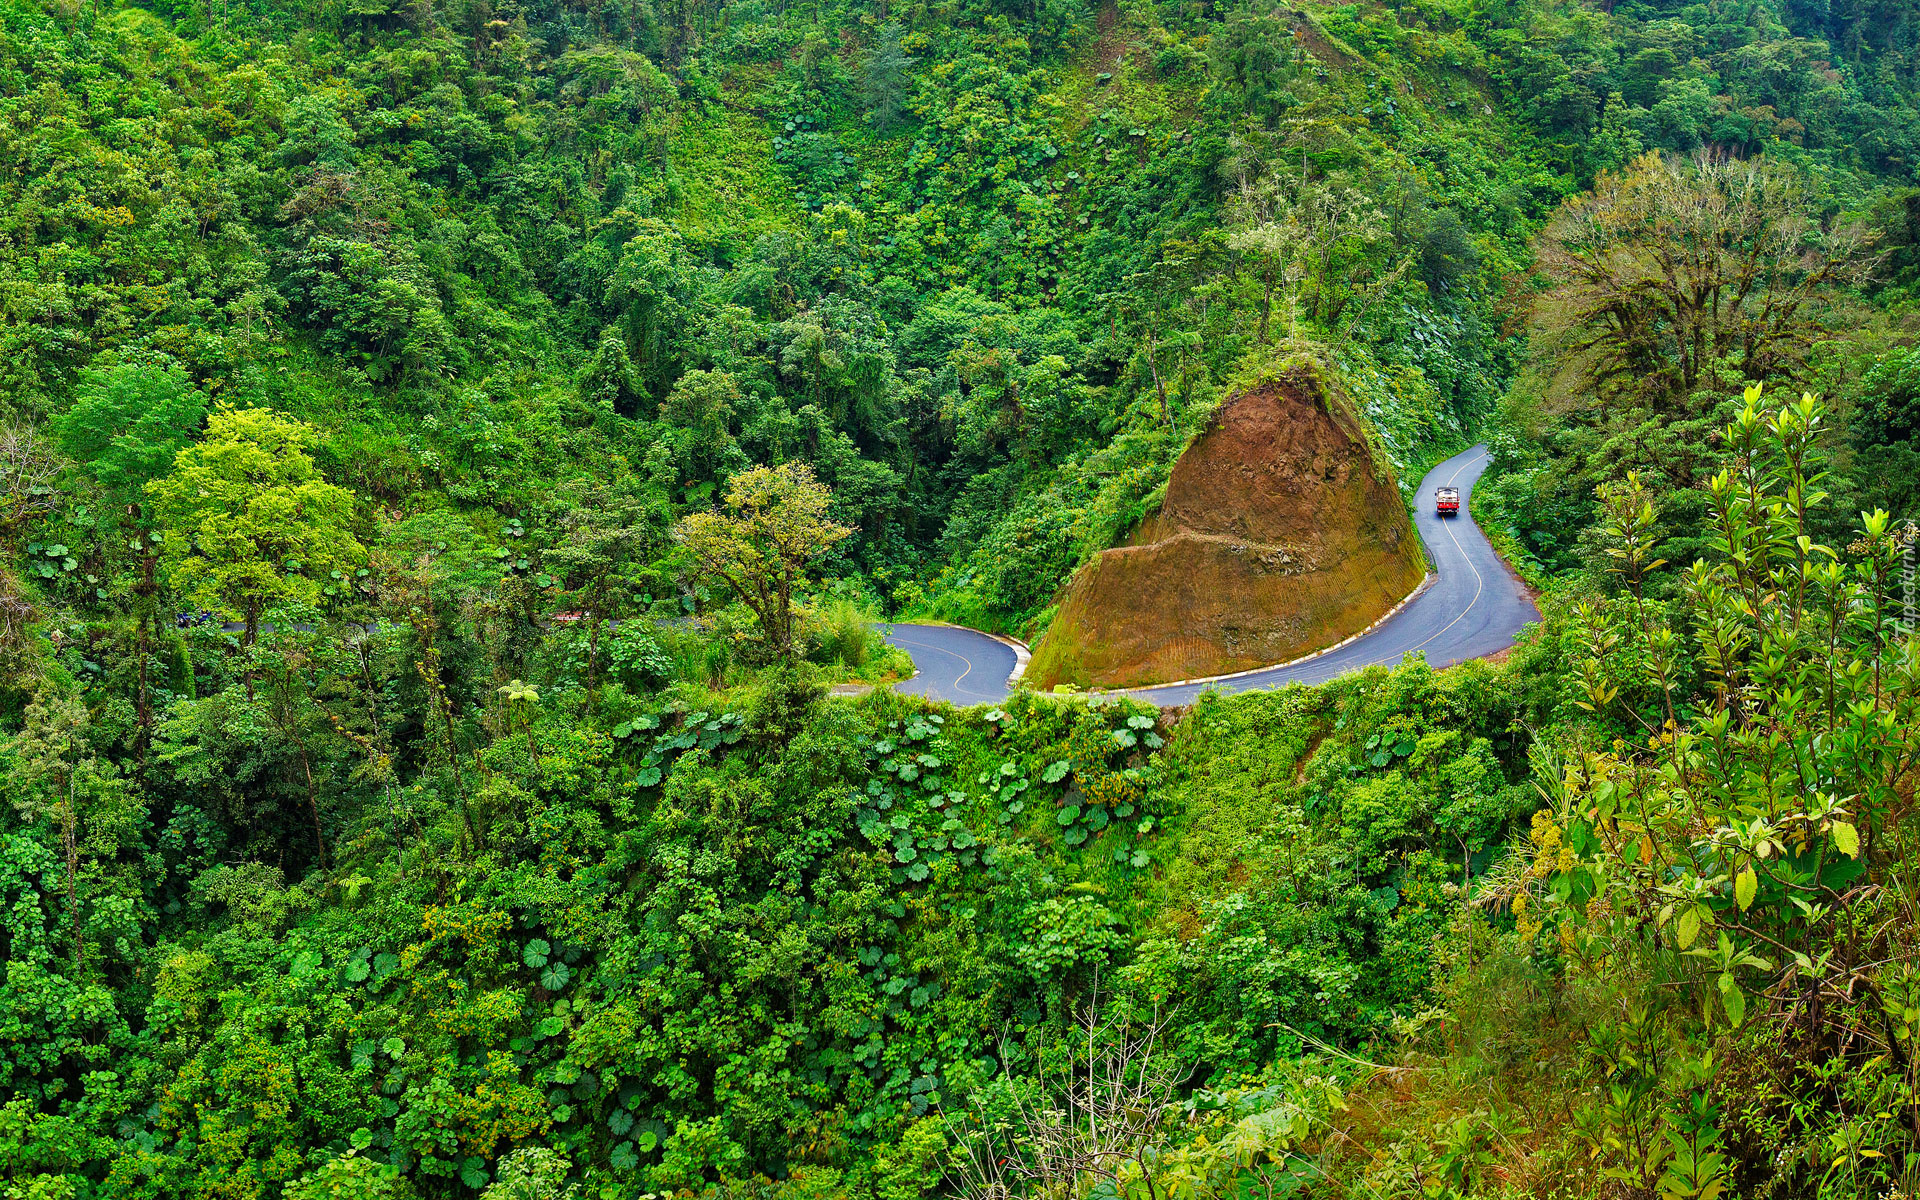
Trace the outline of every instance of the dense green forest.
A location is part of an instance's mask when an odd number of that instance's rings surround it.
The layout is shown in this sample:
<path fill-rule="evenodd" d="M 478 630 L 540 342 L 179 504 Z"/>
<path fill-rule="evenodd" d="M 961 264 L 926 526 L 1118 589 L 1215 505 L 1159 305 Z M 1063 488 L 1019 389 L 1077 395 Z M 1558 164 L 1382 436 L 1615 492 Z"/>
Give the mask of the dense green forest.
<path fill-rule="evenodd" d="M 1920 655 L 1913 644 L 1920 481 L 1920 13 L 1909 0 L 1405 0 L 1271 7 L 1220 0 L 149 0 L 0 0 L 0 1198 L 810 1197 L 1914 1197 L 1920 1194 Z M 1494 449 L 1475 515 L 1539 594 L 1543 620 L 1497 661 L 1399 667 L 1162 710 L 1123 696 L 1031 693 L 964 710 L 890 691 L 911 666 L 872 625 L 899 616 L 1043 637 L 1063 580 L 1151 512 L 1183 447 L 1235 388 L 1285 369 L 1336 381 L 1402 483 L 1479 439 Z"/>

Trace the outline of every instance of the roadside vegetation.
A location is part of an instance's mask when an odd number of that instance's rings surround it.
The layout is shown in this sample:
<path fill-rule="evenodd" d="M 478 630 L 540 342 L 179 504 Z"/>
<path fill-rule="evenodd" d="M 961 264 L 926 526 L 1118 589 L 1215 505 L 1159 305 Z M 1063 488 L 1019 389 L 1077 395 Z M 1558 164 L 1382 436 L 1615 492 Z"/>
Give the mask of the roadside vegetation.
<path fill-rule="evenodd" d="M 1914 798 L 1920 707 L 1911 610 L 1919 508 L 1920 32 L 1907 5 L 1433 0 L 1278 9 L 1174 4 L 651 3 L 0 3 L 0 1200 L 654 1197 L 1304 1197 L 1909 1198 L 1920 1193 L 1920 1003 Z M 1495 454 L 1474 513 L 1541 592 L 1543 620 L 1497 661 L 1398 668 L 1161 711 L 1123 697 L 1032 693 L 962 711 L 889 691 L 912 667 L 874 623 L 923 616 L 1037 637 L 1072 570 L 1154 512 L 1179 453 L 1238 382 L 1305 361 L 1335 376 L 1405 489 L 1427 465 L 1483 439 Z"/>

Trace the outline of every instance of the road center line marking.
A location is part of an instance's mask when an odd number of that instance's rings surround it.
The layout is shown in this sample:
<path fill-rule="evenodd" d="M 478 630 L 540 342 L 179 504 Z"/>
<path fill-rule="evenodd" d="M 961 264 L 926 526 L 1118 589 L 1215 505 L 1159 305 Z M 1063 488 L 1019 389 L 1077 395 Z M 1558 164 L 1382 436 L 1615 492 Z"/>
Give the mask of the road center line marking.
<path fill-rule="evenodd" d="M 1448 631 L 1471 611 L 1484 591 L 1484 578 L 1458 541 L 1451 524 L 1446 524 L 1446 528 L 1450 539 L 1476 578 L 1476 590 L 1465 609 L 1444 627 L 1406 652 L 1411 653 L 1419 650 Z M 1488 457 L 1483 454 L 1458 468 L 1447 482 L 1452 483 L 1462 471 Z"/>
<path fill-rule="evenodd" d="M 949 655 L 958 659 L 966 664 L 966 669 L 952 681 L 950 686 L 957 688 L 959 684 L 971 671 L 974 665 L 969 658 L 959 652 L 925 643 L 916 642 L 896 636 L 895 644 L 902 644 Z"/>
<path fill-rule="evenodd" d="M 1490 456 L 1483 454 L 1461 465 L 1447 481 L 1449 485 L 1455 482 L 1461 472 L 1478 462 L 1483 461 Z"/>
<path fill-rule="evenodd" d="M 1475 577 L 1476 588 L 1466 607 L 1442 628 L 1411 648 L 1401 652 L 1399 658 L 1422 649 L 1445 634 L 1472 612 L 1485 590 L 1485 578 L 1454 532 L 1452 523 L 1447 523 L 1445 527 L 1457 553 Z M 966 669 L 947 686 L 957 690 L 960 684 L 971 672 L 975 664 L 964 654 L 947 648 L 904 638 L 893 632 L 887 639 L 897 646 L 915 648 L 951 656 L 966 664 Z M 1294 680 L 1294 668 L 1308 666 L 1304 663 L 1268 668 L 1276 673 L 1270 677 L 1258 670 L 1246 672 L 1248 687 Z M 1460 464 L 1446 482 L 1450 486 L 1467 470 L 1490 459 L 1490 453 L 1482 453 Z M 1150 693 L 1179 685 L 1160 685 L 1156 687 L 1123 690 L 1144 697 Z"/>

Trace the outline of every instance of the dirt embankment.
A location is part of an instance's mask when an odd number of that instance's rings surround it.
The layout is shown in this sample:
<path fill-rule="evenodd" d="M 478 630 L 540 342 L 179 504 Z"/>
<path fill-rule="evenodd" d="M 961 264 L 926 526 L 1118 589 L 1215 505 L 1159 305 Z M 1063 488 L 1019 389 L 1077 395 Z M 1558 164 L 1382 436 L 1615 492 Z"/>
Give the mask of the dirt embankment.
<path fill-rule="evenodd" d="M 1135 686 L 1248 669 L 1308 654 L 1365 629 L 1419 584 L 1425 563 L 1396 485 L 1384 465 L 1376 465 L 1358 422 L 1325 396 L 1316 380 L 1302 372 L 1237 395 L 1224 404 L 1174 467 L 1160 513 L 1083 568 L 1067 584 L 1058 613 L 1034 655 L 1028 674 L 1036 685 Z"/>

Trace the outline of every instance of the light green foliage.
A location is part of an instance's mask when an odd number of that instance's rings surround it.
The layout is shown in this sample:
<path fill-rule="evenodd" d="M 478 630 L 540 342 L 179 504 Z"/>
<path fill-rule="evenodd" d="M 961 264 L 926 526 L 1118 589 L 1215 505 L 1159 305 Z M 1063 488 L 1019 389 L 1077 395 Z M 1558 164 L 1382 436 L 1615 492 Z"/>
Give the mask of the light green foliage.
<path fill-rule="evenodd" d="M 156 521 L 164 530 L 164 559 L 175 586 L 196 599 L 243 616 L 251 643 L 267 606 L 282 602 L 313 604 L 324 595 L 345 593 L 366 553 L 352 531 L 353 495 L 324 481 L 309 454 L 315 437 L 309 428 L 265 409 L 220 408 L 210 416 L 205 440 L 180 450 L 169 474 L 146 485 Z"/>
<path fill-rule="evenodd" d="M 283 1194 L 289 1200 L 400 1200 L 413 1194 L 397 1169 L 361 1156 L 355 1149 L 346 1153 L 288 1185 Z"/>
<path fill-rule="evenodd" d="M 803 463 L 788 463 L 776 468 L 756 468 L 738 475 L 729 484 L 723 512 L 695 512 L 682 521 L 676 534 L 700 573 L 725 587 L 754 613 L 769 652 L 776 658 L 790 659 L 796 648 L 792 598 L 810 563 L 854 531 L 827 518 L 830 495 Z"/>
<path fill-rule="evenodd" d="M 1920 279 L 1914 55 L 1903 2 L 1682 7 L 1539 0 L 1254 8 L 1143 3 L 492 5 L 0 2 L 0 645 L 0 1195 L 57 1198 L 920 1196 L 961 1186 L 956 1163 L 1027 1124 L 1082 1156 L 1021 1190 L 1068 1196 L 1912 1195 L 1918 974 L 1912 965 L 1909 665 L 1888 623 L 1914 486 L 1916 371 L 1904 312 Z M 1110 697 L 1032 697 L 963 712 L 891 694 L 825 698 L 826 682 L 904 674 L 871 625 L 908 610 L 1033 631 L 1069 573 L 1153 512 L 1181 448 L 1236 386 L 1311 362 L 1402 477 L 1482 437 L 1495 448 L 1474 512 L 1533 560 L 1547 622 L 1503 663 L 1372 671 L 1317 689 L 1214 698 L 1173 713 Z M 1602 374 L 1534 333 L 1596 327 L 1632 315 Z M 1566 233 L 1590 218 L 1607 226 L 1581 287 L 1567 294 Z M 1151 1105 L 1075 1098 L 1074 1079 L 1156 1085 Z M 1746 401 L 1745 384 L 1830 395 L 1830 412 Z M 1681 242 L 1735 267 L 1659 278 Z M 206 606 L 247 618 L 245 639 L 171 617 Z M 1875 243 L 1817 279 L 1856 218 Z M 1727 150 L 1704 169 L 1639 155 Z"/>
<path fill-rule="evenodd" d="M 839 667 L 862 679 L 904 678 L 914 672 L 911 658 L 882 639 L 879 614 L 873 606 L 841 597 L 824 601 L 802 614 L 799 633 L 808 660 L 829 668 Z"/>
<path fill-rule="evenodd" d="M 570 1165 L 564 1156 L 545 1148 L 528 1148 L 515 1151 L 505 1157 L 499 1165 L 496 1178 L 482 1194 L 485 1200 L 570 1200 L 578 1190 L 566 1183 Z"/>
<path fill-rule="evenodd" d="M 1884 512 L 1865 514 L 1865 529 L 1844 556 L 1805 535 L 1824 497 L 1811 455 L 1825 412 L 1812 398 L 1769 403 L 1755 385 L 1724 435 L 1742 466 L 1711 479 L 1716 548 L 1682 575 L 1694 624 L 1689 637 L 1648 608 L 1636 585 L 1620 603 L 1584 607 L 1579 620 L 1588 654 L 1576 676 L 1578 703 L 1598 718 L 1615 720 L 1629 697 L 1604 679 L 1598 657 L 1609 643 L 1630 649 L 1649 690 L 1638 748 L 1586 748 L 1559 764 L 1544 783 L 1554 800 L 1535 885 L 1545 919 L 1562 923 L 1568 952 L 1581 970 L 1618 955 L 1667 957 L 1701 1028 L 1658 1003 L 1644 1017 L 1653 1036 L 1673 1040 L 1783 1019 L 1772 998 L 1796 980 L 1818 999 L 1872 990 L 1883 966 L 1912 955 L 1905 916 L 1914 857 L 1897 816 L 1905 805 L 1894 784 L 1912 762 L 1916 666 L 1892 593 L 1903 545 Z M 1694 1117 L 1646 1115 L 1624 1108 L 1594 1115 L 1601 1128 L 1626 1127 L 1624 1143 L 1602 1140 L 1622 1178 L 1650 1183 L 1663 1171 L 1684 1181 L 1724 1173 L 1725 1154 L 1707 1152 L 1721 1137 L 1704 1087 L 1714 1069 L 1704 1060 L 1695 1079 L 1670 1080 L 1652 1066 L 1637 1068 L 1650 1095 L 1693 1087 Z M 1633 586 L 1646 562 L 1641 540 L 1655 516 L 1645 503 L 1620 509 L 1608 525 L 1618 569 Z M 1863 939 L 1888 950 L 1864 959 L 1851 949 Z"/>
<path fill-rule="evenodd" d="M 1191 998 L 1180 1033 L 1210 1056 L 1365 1034 L 1394 1007 L 1414 1002 L 1428 987 L 1426 947 L 1533 802 L 1529 789 L 1516 786 L 1495 745 L 1511 762 L 1515 719 L 1538 720 L 1550 686 L 1532 674 L 1544 663 L 1503 674 L 1476 672 L 1439 678 L 1421 667 L 1360 675 L 1313 692 L 1301 689 L 1200 704 L 1169 752 L 1178 771 L 1176 853 L 1167 863 L 1159 921 L 1163 937 L 1144 948 L 1140 969 Z M 1260 1050 L 1236 1064 L 1252 1070 L 1270 1050 Z"/>
<path fill-rule="evenodd" d="M 1602 489 L 1603 552 L 1619 592 L 1575 604 L 1563 638 L 1570 660 L 1560 684 L 1570 719 L 1535 743 L 1533 781 L 1547 804 L 1482 883 L 1481 904 L 1506 908 L 1512 923 L 1455 920 L 1439 956 L 1438 1006 L 1401 1025 L 1411 1083 L 1370 1155 L 1333 1166 L 1346 1188 L 1379 1190 L 1444 1175 L 1453 1195 L 1497 1194 L 1496 1176 L 1568 1178 L 1665 1196 L 1710 1197 L 1774 1188 L 1833 1198 L 1900 1189 L 1911 1179 L 1915 1085 L 1904 1018 L 1911 996 L 1913 851 L 1904 832 L 1911 803 L 1895 780 L 1911 778 L 1915 661 L 1892 595 L 1905 542 L 1884 513 L 1867 513 L 1849 545 L 1829 548 L 1808 535 L 1826 498 L 1815 452 L 1827 414 L 1814 398 L 1770 399 L 1755 385 L 1721 435 L 1737 465 L 1709 479 L 1711 548 L 1680 571 L 1684 609 L 1653 598 L 1647 582 L 1664 569 L 1658 509 L 1637 477 Z M 1559 1109 L 1571 1120 L 1536 1128 L 1532 1114 Z M 1882 998 L 1864 1008 L 1844 998 L 1862 993 Z"/>

